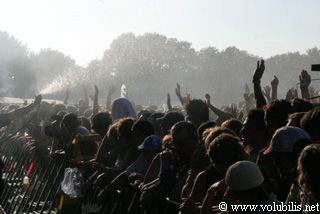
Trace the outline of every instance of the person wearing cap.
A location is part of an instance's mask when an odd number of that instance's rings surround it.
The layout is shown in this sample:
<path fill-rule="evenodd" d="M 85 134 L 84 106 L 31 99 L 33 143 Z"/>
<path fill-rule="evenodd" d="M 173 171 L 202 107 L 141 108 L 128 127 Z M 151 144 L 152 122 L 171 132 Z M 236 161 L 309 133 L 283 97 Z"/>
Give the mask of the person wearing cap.
<path fill-rule="evenodd" d="M 172 146 L 173 148 L 165 150 L 158 155 L 157 156 L 157 162 L 151 166 L 149 171 L 156 169 L 157 173 L 157 177 L 152 176 L 153 180 L 145 180 L 140 199 L 144 211 L 148 213 L 156 209 L 160 212 L 167 207 L 167 197 L 170 197 L 170 201 L 175 201 L 174 205 L 169 207 L 169 212 L 176 211 L 180 207 L 176 205 L 180 203 L 182 198 L 190 194 L 194 181 L 194 180 L 199 172 L 204 170 L 209 166 L 210 161 L 202 145 L 200 145 L 196 128 L 191 122 L 182 121 L 177 123 L 171 128 L 172 142 Z"/>
<path fill-rule="evenodd" d="M 136 184 L 142 182 L 143 178 L 147 171 L 150 164 L 155 156 L 161 151 L 162 147 L 162 140 L 158 136 L 152 135 L 144 139 L 144 141 L 138 147 L 140 154 L 136 161 L 120 174 L 108 185 L 104 189 L 99 195 L 99 202 L 102 206 L 105 203 L 108 196 L 112 195 L 112 193 L 118 189 L 122 189 L 123 186 L 129 183 Z"/>
<path fill-rule="evenodd" d="M 280 201 L 285 201 L 289 192 L 291 186 L 293 182 L 297 175 L 296 173 L 297 161 L 300 154 L 304 147 L 311 143 L 310 137 L 303 129 L 296 127 L 286 126 L 281 128 L 276 131 L 271 140 L 270 145 L 264 152 L 266 155 L 270 154 L 273 160 L 275 166 L 279 174 L 272 183 L 273 190 L 277 196 Z"/>
<path fill-rule="evenodd" d="M 239 161 L 230 166 L 226 173 L 225 182 L 226 189 L 225 196 L 225 201 L 228 205 L 235 204 L 258 205 L 262 205 L 271 204 L 274 202 L 278 203 L 278 201 L 271 199 L 264 189 L 263 186 L 264 181 L 264 177 L 261 171 L 258 166 L 250 161 Z M 218 185 L 213 185 L 212 192 L 215 187 Z M 228 211 L 232 213 L 232 210 L 228 210 Z"/>
<path fill-rule="evenodd" d="M 212 185 L 207 192 L 214 198 L 218 191 L 225 191 L 224 198 L 224 202 L 228 205 L 228 209 L 227 213 L 248 213 L 248 211 L 240 212 L 241 211 L 234 212 L 230 209 L 230 205 L 235 205 L 239 204 L 246 205 L 271 205 L 274 203 L 280 203 L 276 200 L 273 200 L 264 189 L 263 185 L 264 181 L 263 175 L 258 166 L 254 162 L 243 160 L 245 161 L 239 161 L 235 163 L 229 167 L 226 173 L 225 179 Z M 221 213 L 216 206 L 208 206 L 207 204 L 203 204 L 200 214 L 215 213 Z M 249 213 L 270 213 L 268 212 L 263 212 L 260 210 L 256 212 L 253 211 Z"/>
<path fill-rule="evenodd" d="M 180 210 L 184 213 L 189 213 L 192 209 L 192 213 L 198 213 L 201 208 L 197 204 L 207 203 L 211 203 L 216 204 L 222 201 L 223 196 L 223 192 L 219 192 L 214 200 L 211 200 L 210 196 L 205 197 L 207 192 L 211 185 L 223 179 L 224 179 L 227 170 L 230 166 L 236 162 L 241 160 L 245 160 L 247 156 L 242 145 L 240 144 L 240 140 L 236 137 L 229 134 L 222 134 L 217 137 L 211 142 L 208 150 L 208 154 L 211 161 L 211 165 L 205 170 L 198 174 L 196 178 L 190 195 L 186 201 L 180 206 Z"/>

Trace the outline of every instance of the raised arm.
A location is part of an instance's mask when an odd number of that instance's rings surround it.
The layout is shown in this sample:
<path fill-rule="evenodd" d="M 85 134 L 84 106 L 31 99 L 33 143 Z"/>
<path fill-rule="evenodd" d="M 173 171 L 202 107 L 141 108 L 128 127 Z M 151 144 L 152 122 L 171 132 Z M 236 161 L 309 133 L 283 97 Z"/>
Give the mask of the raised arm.
<path fill-rule="evenodd" d="M 95 84 L 94 88 L 94 92 L 93 107 L 93 111 L 92 115 L 96 115 L 99 111 L 98 97 L 99 91 L 97 86 Z"/>
<path fill-rule="evenodd" d="M 171 111 L 172 110 L 171 99 L 169 92 L 167 95 L 167 103 L 168 111 Z"/>
<path fill-rule="evenodd" d="M 107 96 L 106 105 L 106 109 L 107 111 L 111 111 L 111 104 L 112 96 L 115 92 L 115 88 L 114 85 L 112 85 L 109 90 Z"/>
<path fill-rule="evenodd" d="M 271 82 L 271 87 L 272 91 L 271 100 L 273 101 L 277 99 L 277 94 L 279 82 L 279 78 L 278 80 L 277 76 L 274 76 L 274 78 Z"/>
<path fill-rule="evenodd" d="M 299 77 L 300 82 L 300 86 L 302 98 L 306 99 L 310 99 L 309 88 L 311 81 L 311 77 L 306 70 L 302 70 L 302 71 Z"/>
<path fill-rule="evenodd" d="M 85 109 L 89 107 L 89 97 L 86 86 L 84 85 L 83 84 L 84 96 L 84 101 Z"/>
<path fill-rule="evenodd" d="M 67 105 L 68 103 L 69 98 L 70 94 L 70 90 L 68 89 L 67 88 L 66 93 L 64 101 L 64 104 Z"/>
<path fill-rule="evenodd" d="M 210 108 L 219 118 L 219 119 L 223 121 L 233 118 L 233 116 L 232 115 L 225 112 L 217 108 L 211 104 L 211 99 L 209 94 L 207 94 L 205 95 L 207 106 L 208 104 L 208 108 Z"/>
<path fill-rule="evenodd" d="M 41 103 L 42 97 L 41 95 L 38 95 L 35 99 L 34 103 L 31 104 L 25 107 L 21 108 L 18 109 L 12 112 L 8 113 L 8 116 L 10 120 L 14 120 L 19 118 L 23 116 L 32 110 Z"/>
<path fill-rule="evenodd" d="M 254 74 L 253 79 L 254 89 L 254 93 L 256 101 L 256 107 L 258 108 L 262 108 L 265 104 L 266 106 L 266 100 L 262 92 L 261 85 L 261 79 L 263 75 L 265 69 L 264 60 L 259 61 L 257 63 L 257 67 Z"/>
<path fill-rule="evenodd" d="M 182 106 L 184 105 L 184 101 L 182 96 L 181 93 L 181 88 L 179 83 L 177 83 L 175 90 L 175 92 Z"/>

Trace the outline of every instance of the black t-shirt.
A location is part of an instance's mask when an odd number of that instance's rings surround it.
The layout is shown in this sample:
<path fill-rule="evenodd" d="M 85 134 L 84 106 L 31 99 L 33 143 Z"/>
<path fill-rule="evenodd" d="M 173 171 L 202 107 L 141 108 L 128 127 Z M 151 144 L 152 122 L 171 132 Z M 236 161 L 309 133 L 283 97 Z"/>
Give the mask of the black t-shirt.
<path fill-rule="evenodd" d="M 0 128 L 4 127 L 10 124 L 11 121 L 9 117 L 9 114 L 0 114 Z"/>

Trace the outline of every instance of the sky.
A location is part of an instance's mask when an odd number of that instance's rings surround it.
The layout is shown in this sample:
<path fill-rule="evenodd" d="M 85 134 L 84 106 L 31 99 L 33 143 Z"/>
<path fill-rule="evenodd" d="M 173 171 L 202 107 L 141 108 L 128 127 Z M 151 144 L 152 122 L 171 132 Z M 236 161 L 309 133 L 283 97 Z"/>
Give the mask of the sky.
<path fill-rule="evenodd" d="M 235 46 L 250 53 L 266 58 L 278 54 L 295 51 L 304 52 L 311 47 L 320 47 L 320 1 L 316 0 L 112 0 L 30 0 L 26 1 L 20 0 L 0 0 L 0 31 L 5 31 L 27 45 L 31 51 L 37 52 L 41 49 L 49 48 L 61 51 L 75 59 L 77 64 L 85 66 L 93 59 L 100 59 L 113 40 L 123 33 L 133 32 L 134 34 L 139 35 L 149 32 L 154 32 L 162 34 L 192 43 L 194 48 L 198 50 L 209 46 L 213 46 L 221 50 L 231 46 Z"/>

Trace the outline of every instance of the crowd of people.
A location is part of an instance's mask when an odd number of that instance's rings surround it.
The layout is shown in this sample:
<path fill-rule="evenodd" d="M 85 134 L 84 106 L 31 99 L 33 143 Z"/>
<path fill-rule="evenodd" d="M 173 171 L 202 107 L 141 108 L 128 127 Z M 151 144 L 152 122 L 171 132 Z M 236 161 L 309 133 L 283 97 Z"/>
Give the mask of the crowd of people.
<path fill-rule="evenodd" d="M 268 87 L 262 88 L 261 82 L 265 69 L 264 61 L 260 60 L 253 74 L 253 92 L 246 90 L 242 102 L 218 109 L 208 93 L 201 99 L 194 99 L 189 95 L 183 96 L 178 83 L 175 92 L 182 106 L 172 106 L 169 93 L 167 99 L 167 112 L 153 106 L 145 107 L 133 104 L 125 95 L 112 101 L 113 89 L 109 90 L 106 106 L 99 105 L 98 99 L 99 91 L 96 86 L 91 108 L 87 94 L 77 105 L 68 105 L 68 93 L 63 104 L 51 104 L 41 101 L 41 96 L 36 97 L 34 103 L 22 108 L 16 105 L 5 105 L 1 107 L 0 122 L 2 139 L 13 133 L 23 135 L 27 133 L 36 140 L 42 141 L 36 145 L 45 147 L 43 151 L 49 150 L 48 157 L 54 159 L 62 159 L 67 161 L 68 167 L 80 169 L 85 180 L 81 185 L 81 196 L 74 198 L 67 195 L 59 213 L 94 213 L 169 214 L 179 213 L 183 214 L 236 213 L 241 211 L 233 211 L 231 205 L 250 205 L 293 204 L 301 206 L 301 213 L 306 205 L 316 205 L 320 200 L 320 171 L 318 167 L 320 163 L 320 111 L 316 102 L 310 95 L 311 78 L 307 71 L 302 71 L 299 78 L 301 95 L 296 91 L 289 90 L 285 99 L 278 98 L 277 93 L 280 80 L 275 76 Z M 88 202 L 95 205 L 95 210 L 85 211 Z M 220 202 L 226 202 L 228 210 L 221 210 Z M 33 120 L 23 128 L 19 126 L 31 118 Z"/>

